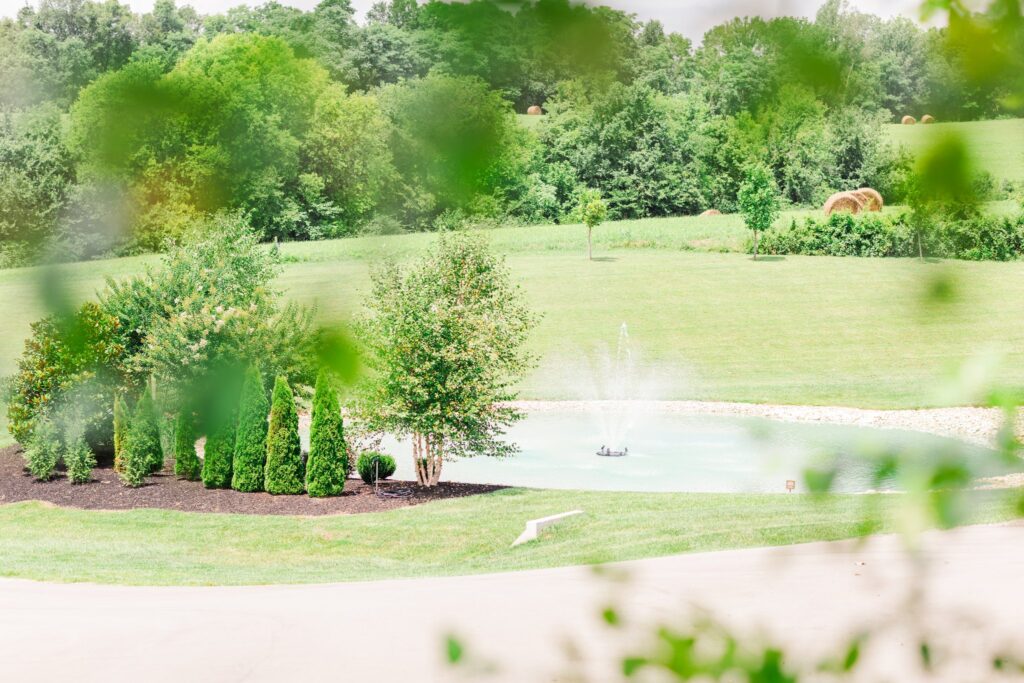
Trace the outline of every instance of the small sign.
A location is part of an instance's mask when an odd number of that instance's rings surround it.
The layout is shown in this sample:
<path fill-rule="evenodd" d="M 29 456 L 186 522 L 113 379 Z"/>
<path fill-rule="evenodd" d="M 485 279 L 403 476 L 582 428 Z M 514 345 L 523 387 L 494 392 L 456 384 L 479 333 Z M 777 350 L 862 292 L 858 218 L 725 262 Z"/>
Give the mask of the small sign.
<path fill-rule="evenodd" d="M 794 480 L 787 480 L 786 483 L 786 490 L 791 493 L 795 490 L 796 485 L 796 481 Z"/>

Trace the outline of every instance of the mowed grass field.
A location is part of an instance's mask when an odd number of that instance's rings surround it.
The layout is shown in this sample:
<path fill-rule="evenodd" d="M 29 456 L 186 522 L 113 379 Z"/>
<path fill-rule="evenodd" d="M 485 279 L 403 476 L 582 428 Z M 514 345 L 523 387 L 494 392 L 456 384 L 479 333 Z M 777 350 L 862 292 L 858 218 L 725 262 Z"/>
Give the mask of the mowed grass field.
<path fill-rule="evenodd" d="M 947 400 L 934 390 L 970 356 L 988 349 L 1006 353 L 1005 381 L 1024 385 L 1024 263 L 923 262 L 911 259 L 791 257 L 753 261 L 746 254 L 685 251 L 686 240 L 726 234 L 734 217 L 674 219 L 616 223 L 596 229 L 595 262 L 585 259 L 585 230 L 579 226 L 546 226 L 489 230 L 493 246 L 504 254 L 531 307 L 543 316 L 529 343 L 540 363 L 520 386 L 523 399 L 601 398 L 588 393 L 594 368 L 614 348 L 622 322 L 628 326 L 644 398 L 696 399 L 895 408 L 932 405 Z M 343 321 L 360 310 L 373 264 L 386 257 L 402 259 L 423 251 L 436 236 L 419 234 L 284 245 L 285 262 L 279 284 L 287 297 L 317 306 L 323 320 Z M 37 269 L 0 270 L 0 298 L 4 303 L 4 325 L 0 340 L 0 375 L 12 374 L 31 321 L 43 314 Z M 75 299 L 87 298 L 102 286 L 104 276 L 123 277 L 157 260 L 150 256 L 59 266 L 58 277 Z M 938 309 L 925 303 L 936 283 L 953 283 L 954 301 Z"/>
<path fill-rule="evenodd" d="M 824 496 L 598 493 L 511 489 L 487 495 L 446 501 L 381 513 L 314 518 L 183 513 L 157 510 L 106 512 L 56 508 L 33 501 L 0 506 L 0 576 L 53 581 L 159 585 L 209 585 L 334 582 L 480 573 L 607 562 L 681 553 L 841 539 L 897 530 L 902 495 Z M 1001 496 L 993 492 L 977 492 L 964 522 L 980 523 L 1010 520 L 1016 515 Z M 539 541 L 511 548 L 525 521 L 570 509 L 582 509 L 585 514 L 547 530 Z"/>
<path fill-rule="evenodd" d="M 997 179 L 1024 183 L 1024 119 L 1007 119 L 990 121 L 940 123 L 925 125 L 919 124 L 911 126 L 893 124 L 886 127 L 889 139 L 896 144 L 904 146 L 912 152 L 917 153 L 947 136 L 960 136 L 967 144 L 978 168 L 989 172 Z"/>

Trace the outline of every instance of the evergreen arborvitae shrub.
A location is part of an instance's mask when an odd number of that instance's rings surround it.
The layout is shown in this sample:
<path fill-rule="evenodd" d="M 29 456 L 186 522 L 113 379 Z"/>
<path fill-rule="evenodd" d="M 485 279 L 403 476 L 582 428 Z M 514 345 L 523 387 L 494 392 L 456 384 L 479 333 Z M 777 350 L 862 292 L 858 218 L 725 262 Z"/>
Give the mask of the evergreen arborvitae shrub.
<path fill-rule="evenodd" d="M 155 403 L 149 391 L 144 390 L 136 408 L 136 419 L 141 418 L 141 424 L 140 428 L 144 430 L 144 440 L 149 458 L 150 468 L 150 473 L 156 473 L 163 469 L 165 460 L 163 447 L 160 433 L 159 420 Z"/>
<path fill-rule="evenodd" d="M 114 468 L 116 472 L 121 472 L 121 454 L 124 440 L 126 435 L 130 420 L 130 412 L 122 395 L 119 394 L 115 396 L 113 412 Z"/>
<path fill-rule="evenodd" d="M 194 418 L 188 410 L 182 410 L 178 415 L 175 426 L 174 457 L 174 472 L 177 477 L 190 481 L 195 481 L 200 478 L 201 466 L 195 447 L 195 437 Z"/>
<path fill-rule="evenodd" d="M 372 485 L 377 481 L 383 480 L 393 475 L 396 470 L 396 465 L 395 461 L 391 456 L 377 452 L 370 451 L 365 453 L 361 454 L 357 462 L 357 470 L 362 480 L 368 485 Z"/>
<path fill-rule="evenodd" d="M 255 492 L 263 490 L 267 451 L 268 414 L 270 407 L 264 388 L 260 372 L 255 368 L 251 368 L 246 375 L 241 395 L 233 464 L 232 489 L 244 492 Z"/>
<path fill-rule="evenodd" d="M 233 419 L 225 419 L 213 426 L 207 435 L 202 471 L 202 480 L 206 488 L 213 489 L 226 489 L 231 487 L 235 438 L 235 427 Z"/>
<path fill-rule="evenodd" d="M 66 428 L 64 443 L 64 460 L 68 479 L 73 484 L 80 484 L 90 482 L 92 471 L 96 465 L 96 457 L 86 441 L 83 426 L 80 421 L 74 421 Z"/>
<path fill-rule="evenodd" d="M 48 481 L 53 478 L 60 459 L 61 446 L 55 426 L 49 418 L 41 417 L 36 422 L 31 436 L 26 445 L 23 457 L 25 458 L 26 467 L 33 477 L 41 481 Z"/>
<path fill-rule="evenodd" d="M 306 468 L 306 487 L 309 495 L 313 497 L 337 496 L 343 492 L 348 470 L 348 462 L 347 449 L 343 433 L 343 426 L 338 399 L 327 372 L 322 370 L 317 379 L 312 412 L 310 451 Z"/>
<path fill-rule="evenodd" d="M 148 475 L 154 472 L 155 463 L 159 463 L 162 467 L 163 455 L 153 401 L 148 392 L 144 391 L 131 415 L 127 431 L 122 440 L 121 467 L 120 475 L 123 485 L 134 488 L 141 486 Z"/>
<path fill-rule="evenodd" d="M 267 457 L 264 483 L 266 491 L 272 494 L 300 494 L 304 492 L 304 468 L 298 431 L 298 417 L 292 392 L 285 378 L 279 376 L 275 382 L 271 406 L 269 430 L 267 440 Z"/>

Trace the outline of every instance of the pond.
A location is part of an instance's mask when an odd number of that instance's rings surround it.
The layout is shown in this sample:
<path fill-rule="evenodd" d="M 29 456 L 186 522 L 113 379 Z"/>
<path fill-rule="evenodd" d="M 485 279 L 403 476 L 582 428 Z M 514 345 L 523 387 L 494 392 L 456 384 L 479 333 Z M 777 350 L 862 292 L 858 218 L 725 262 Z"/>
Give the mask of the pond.
<path fill-rule="evenodd" d="M 833 490 L 844 492 L 859 492 L 879 488 L 892 488 L 891 481 L 876 487 L 863 460 L 851 455 L 897 448 L 905 453 L 932 454 L 956 450 L 984 456 L 986 449 L 935 436 L 911 432 L 831 425 L 784 423 L 760 419 L 693 416 L 660 413 L 635 416 L 622 444 L 601 443 L 603 416 L 597 414 L 540 412 L 531 414 L 511 429 L 507 438 L 521 447 L 521 453 L 508 459 L 474 458 L 444 463 L 444 480 L 529 487 L 615 491 L 668 492 L 786 492 L 787 480 L 796 481 L 795 491 L 806 491 L 802 473 L 807 466 L 828 458 L 838 458 L 840 473 Z M 395 456 L 398 464 L 397 478 L 414 479 L 410 445 L 387 439 L 383 449 Z M 599 457 L 596 452 L 603 445 L 630 449 L 626 457 Z"/>

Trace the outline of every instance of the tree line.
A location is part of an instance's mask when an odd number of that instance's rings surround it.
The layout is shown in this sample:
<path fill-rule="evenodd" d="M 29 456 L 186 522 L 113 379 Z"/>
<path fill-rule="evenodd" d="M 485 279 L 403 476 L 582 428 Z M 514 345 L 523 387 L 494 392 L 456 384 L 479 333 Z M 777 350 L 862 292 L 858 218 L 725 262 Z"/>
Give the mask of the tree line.
<path fill-rule="evenodd" d="M 271 3 L 204 16 L 171 0 L 157 0 L 151 13 L 135 14 L 115 0 L 44 0 L 0 24 L 0 77 L 9 85 L 0 96 L 0 263 L 40 257 L 74 258 L 157 249 L 182 240 L 211 212 L 243 212 L 264 239 L 309 239 L 446 227 L 469 219 L 532 222 L 568 221 L 587 192 L 601 192 L 614 219 L 736 209 L 738 187 L 750 162 L 767 165 L 787 202 L 814 203 L 836 190 L 871 184 L 898 201 L 909 172 L 909 159 L 883 142 L 878 124 L 928 112 L 942 120 L 991 117 L 1007 113 L 1011 76 L 978 78 L 968 67 L 969 47 L 943 29 L 926 30 L 906 19 L 885 20 L 849 10 L 838 0 L 825 3 L 814 19 L 736 19 L 710 29 L 699 46 L 651 21 L 641 23 L 625 12 L 555 0 L 520 3 L 515 12 L 488 0 L 459 3 L 389 0 L 379 3 L 357 24 L 349 0 L 325 0 L 309 12 Z M 547 114 L 539 125 L 526 127 L 515 116 L 540 105 Z"/>

